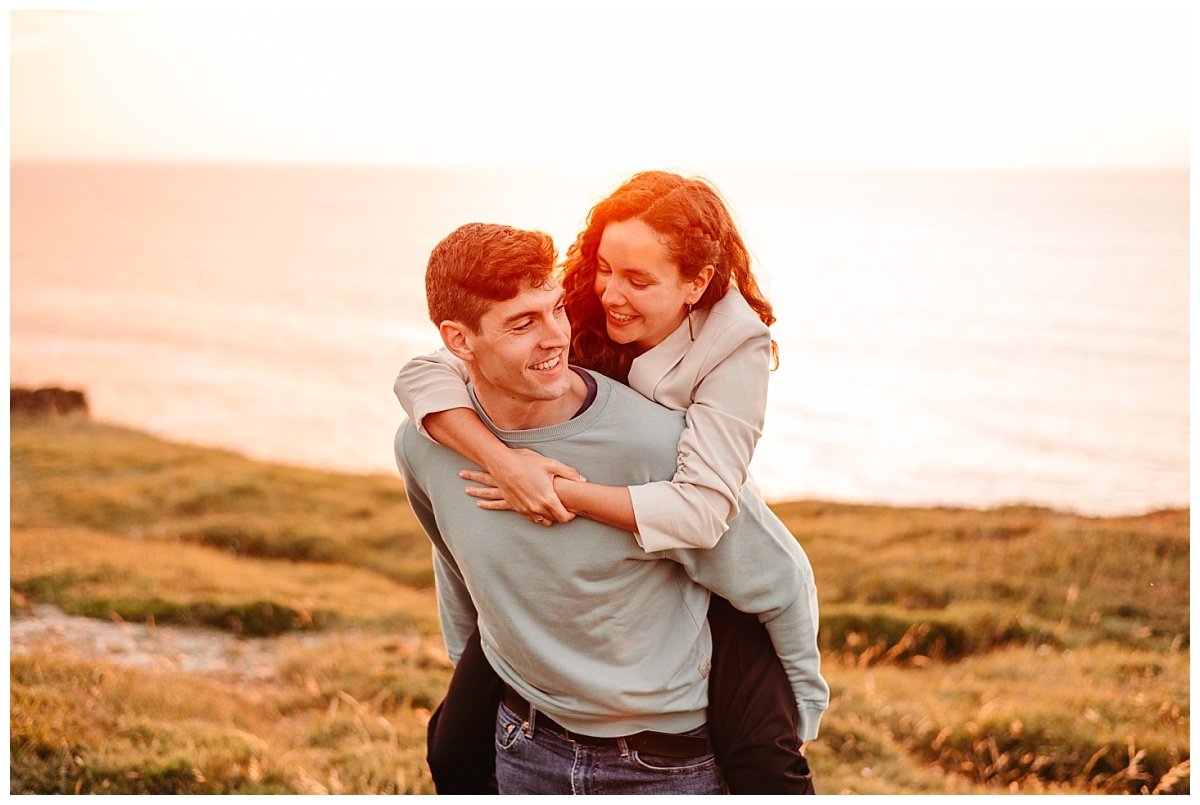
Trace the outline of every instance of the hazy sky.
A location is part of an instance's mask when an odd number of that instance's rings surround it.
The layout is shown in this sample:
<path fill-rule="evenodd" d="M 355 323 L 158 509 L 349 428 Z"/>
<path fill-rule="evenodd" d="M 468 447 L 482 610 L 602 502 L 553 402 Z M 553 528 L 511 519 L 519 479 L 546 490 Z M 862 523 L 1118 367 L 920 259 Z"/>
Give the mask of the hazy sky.
<path fill-rule="evenodd" d="M 805 2 L 605 0 L 582 3 L 498 0 L 486 2 L 354 3 L 258 3 L 183 5 L 148 11 L 16 11 L 11 17 L 11 154 L 20 158 L 130 158 L 590 166 L 681 163 L 846 168 L 1179 167 L 1188 166 L 1189 18 L 1185 0 L 878 0 Z"/>

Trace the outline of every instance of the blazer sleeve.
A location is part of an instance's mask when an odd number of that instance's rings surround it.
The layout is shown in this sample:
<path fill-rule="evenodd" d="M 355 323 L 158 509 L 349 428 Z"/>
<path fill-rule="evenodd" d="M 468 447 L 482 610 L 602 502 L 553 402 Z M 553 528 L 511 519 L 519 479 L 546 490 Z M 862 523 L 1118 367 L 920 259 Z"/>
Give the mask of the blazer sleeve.
<path fill-rule="evenodd" d="M 434 352 L 411 359 L 400 370 L 394 383 L 394 392 L 409 418 L 423 435 L 432 439 L 423 424 L 424 417 L 430 414 L 455 408 L 472 408 L 472 402 L 466 387 L 469 377 L 464 363 L 444 347 Z"/>
<path fill-rule="evenodd" d="M 728 521 L 737 514 L 739 494 L 749 478 L 749 465 L 764 425 L 771 347 L 770 331 L 758 321 L 757 326 L 736 323 L 714 343 L 685 414 L 685 427 L 679 442 L 676 474 L 669 480 L 629 488 L 636 521 L 638 541 L 646 552 L 682 548 L 712 548 L 726 531 Z"/>

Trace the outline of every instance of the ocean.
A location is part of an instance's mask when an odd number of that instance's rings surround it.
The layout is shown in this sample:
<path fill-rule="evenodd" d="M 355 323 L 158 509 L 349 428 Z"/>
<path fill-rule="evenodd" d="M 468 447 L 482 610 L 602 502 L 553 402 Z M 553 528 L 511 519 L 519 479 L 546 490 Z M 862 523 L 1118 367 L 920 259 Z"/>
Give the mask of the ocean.
<path fill-rule="evenodd" d="M 782 360 L 771 381 L 767 424 L 751 470 L 768 500 L 813 499 L 904 505 L 993 506 L 1023 502 L 1099 516 L 1189 505 L 1188 173 L 801 173 L 727 170 L 706 173 L 729 200 L 779 320 L 773 328 Z M 409 357 L 440 345 L 424 308 L 422 274 L 429 251 L 439 239 L 467 220 L 495 221 L 549 231 L 564 252 L 593 204 L 626 177 L 597 171 L 469 171 L 388 167 L 20 163 L 11 165 L 10 362 L 12 384 L 85 389 L 94 418 L 289 464 L 396 475 L 391 437 L 404 416 L 390 389 L 396 370 Z"/>

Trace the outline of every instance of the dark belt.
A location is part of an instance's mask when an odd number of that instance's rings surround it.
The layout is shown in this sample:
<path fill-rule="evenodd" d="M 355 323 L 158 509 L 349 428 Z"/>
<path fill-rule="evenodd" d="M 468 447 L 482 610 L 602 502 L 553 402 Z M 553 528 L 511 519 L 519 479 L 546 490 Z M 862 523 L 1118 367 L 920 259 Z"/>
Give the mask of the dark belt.
<path fill-rule="evenodd" d="M 506 706 L 525 721 L 533 721 L 534 731 L 544 729 L 566 740 L 593 747 L 619 747 L 622 739 L 628 748 L 645 754 L 676 758 L 687 758 L 698 757 L 711 752 L 709 741 L 705 736 L 692 736 L 651 731 L 645 731 L 616 738 L 588 736 L 570 731 L 560 725 L 543 711 L 536 710 L 536 720 L 530 717 L 531 705 L 514 690 L 506 684 L 503 701 Z"/>

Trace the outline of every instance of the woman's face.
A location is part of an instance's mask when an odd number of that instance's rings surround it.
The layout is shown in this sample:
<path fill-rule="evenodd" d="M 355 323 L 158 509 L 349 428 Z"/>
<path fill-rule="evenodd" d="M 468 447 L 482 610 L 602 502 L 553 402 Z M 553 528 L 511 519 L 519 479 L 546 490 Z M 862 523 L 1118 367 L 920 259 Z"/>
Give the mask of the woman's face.
<path fill-rule="evenodd" d="M 608 337 L 619 344 L 635 344 L 644 351 L 654 347 L 669 335 L 683 322 L 688 304 L 694 304 L 703 293 L 713 272 L 712 266 L 706 266 L 695 280 L 684 279 L 677 264 L 671 260 L 659 234 L 639 219 L 608 223 L 603 231 L 597 254 L 597 267 L 594 288 L 605 312 Z"/>

